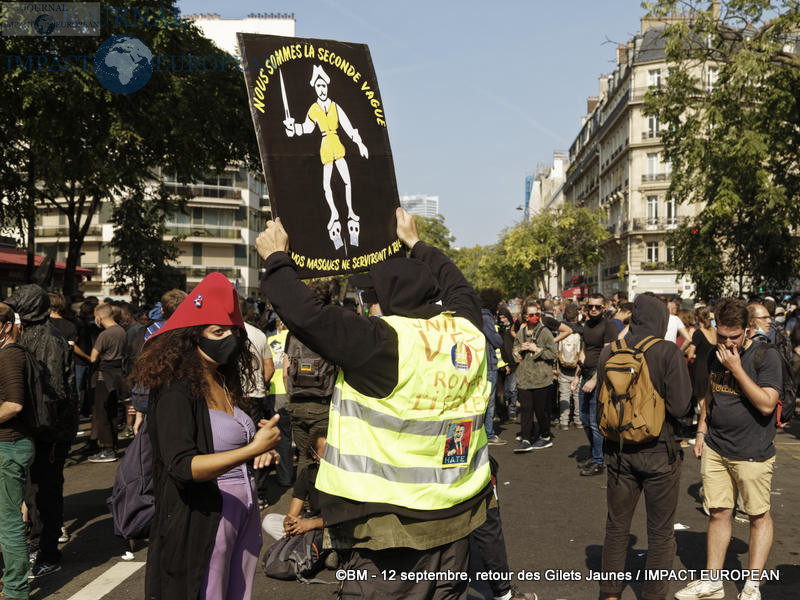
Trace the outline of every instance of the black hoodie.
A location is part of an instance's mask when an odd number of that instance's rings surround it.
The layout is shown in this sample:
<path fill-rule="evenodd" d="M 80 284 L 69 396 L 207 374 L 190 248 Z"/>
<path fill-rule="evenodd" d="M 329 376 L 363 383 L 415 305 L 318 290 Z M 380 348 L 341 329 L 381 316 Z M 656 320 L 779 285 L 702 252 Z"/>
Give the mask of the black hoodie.
<path fill-rule="evenodd" d="M 645 354 L 651 380 L 655 389 L 665 401 L 669 427 L 663 427 L 660 439 L 649 444 L 625 446 L 625 451 L 638 451 L 647 450 L 666 451 L 666 444 L 669 436 L 674 434 L 678 425 L 675 420 L 687 415 L 691 406 L 692 388 L 688 370 L 683 354 L 674 342 L 662 341 L 651 347 Z M 624 337 L 628 347 L 633 345 L 650 335 L 662 338 L 666 332 L 669 315 L 666 305 L 656 298 L 648 295 L 639 295 L 635 299 L 631 317 L 629 333 Z M 611 347 L 609 343 L 601 351 L 598 366 L 598 385 L 602 384 L 604 373 L 604 366 L 611 353 Z M 606 444 L 606 451 L 618 449 L 618 444 Z"/>

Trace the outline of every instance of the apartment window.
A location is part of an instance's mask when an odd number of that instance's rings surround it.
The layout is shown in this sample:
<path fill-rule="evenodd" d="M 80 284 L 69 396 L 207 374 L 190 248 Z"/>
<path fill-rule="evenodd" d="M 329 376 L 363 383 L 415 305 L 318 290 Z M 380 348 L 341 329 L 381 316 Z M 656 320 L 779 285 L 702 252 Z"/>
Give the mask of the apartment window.
<path fill-rule="evenodd" d="M 661 69 L 652 69 L 648 71 L 648 87 L 654 87 L 659 88 L 661 85 Z"/>
<path fill-rule="evenodd" d="M 718 67 L 708 67 L 706 74 L 706 81 L 708 93 L 714 90 L 718 77 Z"/>
<path fill-rule="evenodd" d="M 188 226 L 191 220 L 190 214 L 180 211 L 175 213 L 172 218 L 173 222 L 178 224 Z"/>
<path fill-rule="evenodd" d="M 195 224 L 203 224 L 203 208 L 199 207 L 192 207 L 192 222 Z"/>
<path fill-rule="evenodd" d="M 99 264 L 112 264 L 111 249 L 109 244 L 102 244 L 99 246 L 98 261 Z"/>
<path fill-rule="evenodd" d="M 653 263 L 657 263 L 659 260 L 659 242 L 647 242 L 647 262 Z"/>
<path fill-rule="evenodd" d="M 647 225 L 656 225 L 658 221 L 658 202 L 659 198 L 655 195 L 647 196 L 647 201 L 646 205 L 647 209 Z"/>
<path fill-rule="evenodd" d="M 236 244 L 234 247 L 234 257 L 236 266 L 247 266 L 247 246 L 240 244 Z"/>
<path fill-rule="evenodd" d="M 193 265 L 198 265 L 202 264 L 203 254 L 203 247 L 201 243 L 192 243 Z"/>
<path fill-rule="evenodd" d="M 659 153 L 647 153 L 647 173 L 651 180 L 655 179 L 656 174 L 658 173 L 660 160 Z"/>
<path fill-rule="evenodd" d="M 658 116 L 653 115 L 653 116 L 648 117 L 648 137 L 651 138 L 658 137 L 660 128 Z"/>
<path fill-rule="evenodd" d="M 673 246 L 667 246 L 666 249 L 666 262 L 671 265 L 674 264 L 675 260 L 675 247 Z"/>
<path fill-rule="evenodd" d="M 677 215 L 675 197 L 668 197 L 666 200 L 666 215 L 667 225 L 677 225 Z"/>

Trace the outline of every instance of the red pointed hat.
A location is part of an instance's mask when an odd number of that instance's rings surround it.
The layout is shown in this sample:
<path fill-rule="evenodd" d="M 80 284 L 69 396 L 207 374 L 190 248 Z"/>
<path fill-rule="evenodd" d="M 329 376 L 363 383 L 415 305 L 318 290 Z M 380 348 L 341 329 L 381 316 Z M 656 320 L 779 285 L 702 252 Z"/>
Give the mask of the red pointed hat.
<path fill-rule="evenodd" d="M 244 330 L 244 325 L 239 306 L 238 296 L 234 287 L 225 276 L 218 272 L 213 272 L 208 275 L 192 290 L 162 327 L 148 339 L 150 339 L 166 331 L 193 326 L 221 325 L 236 326 Z"/>

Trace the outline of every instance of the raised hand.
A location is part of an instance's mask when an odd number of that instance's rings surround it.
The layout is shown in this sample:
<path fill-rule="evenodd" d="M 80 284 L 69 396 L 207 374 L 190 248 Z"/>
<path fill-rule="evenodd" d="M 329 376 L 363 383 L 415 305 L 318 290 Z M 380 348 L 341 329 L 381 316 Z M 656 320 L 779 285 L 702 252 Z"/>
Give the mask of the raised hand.
<path fill-rule="evenodd" d="M 266 260 L 272 253 L 280 251 L 287 252 L 289 247 L 288 235 L 278 217 L 273 221 L 267 221 L 265 230 L 260 233 L 256 240 L 255 245 L 258 252 L 261 257 Z"/>
<path fill-rule="evenodd" d="M 396 208 L 397 230 L 397 237 L 410 249 L 420 240 L 415 219 L 402 207 Z"/>

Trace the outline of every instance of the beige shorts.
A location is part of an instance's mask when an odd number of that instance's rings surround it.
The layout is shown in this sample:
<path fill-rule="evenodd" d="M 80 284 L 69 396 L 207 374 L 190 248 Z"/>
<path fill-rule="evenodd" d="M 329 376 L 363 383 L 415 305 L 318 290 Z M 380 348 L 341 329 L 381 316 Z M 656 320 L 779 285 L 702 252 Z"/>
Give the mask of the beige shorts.
<path fill-rule="evenodd" d="M 739 508 L 749 515 L 754 516 L 764 514 L 770 510 L 771 481 L 775 463 L 775 456 L 760 462 L 728 459 L 721 456 L 707 445 L 702 447 L 701 470 L 706 508 L 734 508 L 738 493 L 741 504 Z"/>

